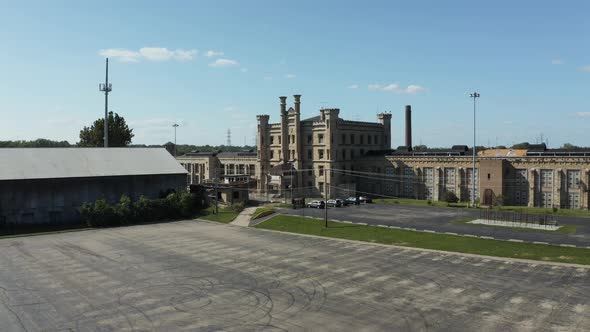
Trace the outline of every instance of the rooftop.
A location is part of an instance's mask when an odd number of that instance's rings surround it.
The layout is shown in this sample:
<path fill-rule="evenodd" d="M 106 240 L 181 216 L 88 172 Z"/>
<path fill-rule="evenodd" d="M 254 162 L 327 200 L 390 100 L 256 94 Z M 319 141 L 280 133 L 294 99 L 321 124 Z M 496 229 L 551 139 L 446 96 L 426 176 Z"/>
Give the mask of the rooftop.
<path fill-rule="evenodd" d="M 31 148 L 0 148 L 0 180 L 50 179 L 55 178 L 70 178 L 141 175 L 186 174 L 186 170 L 163 148 Z"/>

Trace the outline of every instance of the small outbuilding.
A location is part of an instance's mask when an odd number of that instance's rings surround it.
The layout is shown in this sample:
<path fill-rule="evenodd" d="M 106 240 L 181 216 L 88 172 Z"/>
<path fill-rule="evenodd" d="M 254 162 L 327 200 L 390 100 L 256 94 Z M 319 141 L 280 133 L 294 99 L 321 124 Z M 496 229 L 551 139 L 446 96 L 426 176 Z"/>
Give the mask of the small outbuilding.
<path fill-rule="evenodd" d="M 111 203 L 118 201 L 123 194 L 135 200 L 142 196 L 149 198 L 157 198 L 164 193 L 172 191 L 187 190 L 187 171 L 163 148 L 1 148 L 0 153 L 0 225 L 13 224 L 72 223 L 80 220 L 79 209 L 84 203 L 104 199 Z"/>

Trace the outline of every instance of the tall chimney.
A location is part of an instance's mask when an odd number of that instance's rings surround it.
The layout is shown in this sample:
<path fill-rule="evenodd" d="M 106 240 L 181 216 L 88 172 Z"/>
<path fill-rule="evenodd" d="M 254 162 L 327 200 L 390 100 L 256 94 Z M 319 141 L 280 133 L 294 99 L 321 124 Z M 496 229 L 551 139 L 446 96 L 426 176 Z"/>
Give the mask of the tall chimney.
<path fill-rule="evenodd" d="M 406 122 L 405 129 L 406 136 L 405 140 L 405 144 L 411 151 L 412 147 L 412 134 L 411 113 L 411 105 L 406 105 L 405 108 L 405 118 Z"/>

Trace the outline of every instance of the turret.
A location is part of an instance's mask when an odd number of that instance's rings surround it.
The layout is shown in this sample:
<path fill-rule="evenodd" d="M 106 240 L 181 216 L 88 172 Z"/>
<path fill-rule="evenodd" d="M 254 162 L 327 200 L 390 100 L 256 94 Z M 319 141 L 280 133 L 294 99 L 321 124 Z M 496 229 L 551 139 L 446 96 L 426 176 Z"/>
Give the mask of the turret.
<path fill-rule="evenodd" d="M 384 113 L 386 112 L 378 114 L 378 121 L 383 125 L 382 144 L 383 149 L 387 149 L 387 150 L 391 149 L 391 121 L 392 117 L 391 113 Z"/>
<path fill-rule="evenodd" d="M 288 127 L 289 123 L 288 118 L 288 114 L 286 108 L 286 102 L 287 96 L 282 96 L 278 98 L 280 98 L 281 120 L 281 156 L 283 163 L 287 162 L 289 159 L 289 146 Z"/>

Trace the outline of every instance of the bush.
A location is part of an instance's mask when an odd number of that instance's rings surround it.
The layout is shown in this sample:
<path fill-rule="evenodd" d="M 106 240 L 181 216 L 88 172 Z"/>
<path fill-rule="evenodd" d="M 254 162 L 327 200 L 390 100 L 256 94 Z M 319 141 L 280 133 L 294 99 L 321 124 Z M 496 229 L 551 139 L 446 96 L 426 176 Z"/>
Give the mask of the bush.
<path fill-rule="evenodd" d="M 200 203 L 198 197 L 187 192 L 177 193 L 173 192 L 168 194 L 165 198 L 155 199 L 149 199 L 142 196 L 134 203 L 128 196 L 123 195 L 118 203 L 110 205 L 103 199 L 99 199 L 93 203 L 86 203 L 80 208 L 80 212 L 82 219 L 89 227 L 108 227 L 145 222 L 149 222 L 165 220 L 171 220 L 190 217 L 203 207 Z"/>
<path fill-rule="evenodd" d="M 244 210 L 246 206 L 246 204 L 243 200 L 242 202 L 232 204 L 231 207 L 232 210 L 239 213 L 240 212 Z"/>
<path fill-rule="evenodd" d="M 262 218 L 272 214 L 276 212 L 273 210 L 266 210 L 264 211 L 263 211 L 254 216 L 252 219 L 253 220 Z"/>
<path fill-rule="evenodd" d="M 557 207 L 553 207 L 552 209 L 553 213 L 555 213 L 559 210 L 558 209 Z"/>
<path fill-rule="evenodd" d="M 120 222 L 120 220 L 112 207 L 104 199 L 100 199 L 91 204 L 87 203 L 83 205 L 80 212 L 82 217 L 86 222 L 88 226 L 93 227 L 106 227 L 117 226 Z"/>
<path fill-rule="evenodd" d="M 454 192 L 452 192 L 448 191 L 450 192 L 445 192 L 443 195 L 443 201 L 447 202 L 449 204 L 458 202 L 458 198 Z"/>
<path fill-rule="evenodd" d="M 432 202 L 429 198 L 427 201 L 427 205 L 432 205 Z"/>

